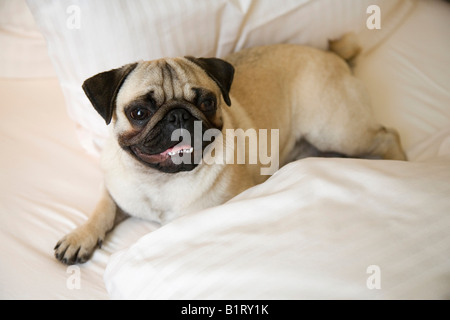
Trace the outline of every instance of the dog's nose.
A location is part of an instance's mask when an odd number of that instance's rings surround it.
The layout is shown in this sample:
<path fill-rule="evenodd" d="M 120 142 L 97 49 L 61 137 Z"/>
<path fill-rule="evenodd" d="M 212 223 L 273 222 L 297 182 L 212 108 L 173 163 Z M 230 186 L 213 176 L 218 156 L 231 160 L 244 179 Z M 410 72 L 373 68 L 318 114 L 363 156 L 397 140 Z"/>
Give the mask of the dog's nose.
<path fill-rule="evenodd" d="M 183 109 L 174 109 L 169 112 L 167 116 L 168 117 L 168 121 L 178 127 L 179 126 L 180 126 L 192 117 L 192 116 L 187 110 Z"/>

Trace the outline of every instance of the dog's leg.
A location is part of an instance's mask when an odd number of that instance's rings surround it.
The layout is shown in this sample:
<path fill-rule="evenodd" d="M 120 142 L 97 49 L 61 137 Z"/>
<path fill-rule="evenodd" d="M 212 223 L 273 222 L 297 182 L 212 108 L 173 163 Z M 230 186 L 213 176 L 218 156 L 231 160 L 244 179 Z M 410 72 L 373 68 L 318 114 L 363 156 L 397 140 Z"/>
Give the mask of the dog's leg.
<path fill-rule="evenodd" d="M 87 222 L 64 237 L 59 241 L 55 247 L 55 257 L 62 262 L 66 264 L 84 263 L 89 259 L 97 246 L 101 246 L 107 232 L 113 229 L 116 224 L 123 220 L 124 216 L 122 212 L 116 205 L 114 201 L 105 189 L 103 196 L 92 215 Z"/>
<path fill-rule="evenodd" d="M 379 157 L 383 159 L 402 160 L 407 160 L 406 154 L 404 152 L 401 145 L 399 134 L 393 129 L 383 127 L 379 127 L 381 128 L 374 134 L 372 139 L 367 147 L 367 151 L 362 154 L 363 157 Z"/>

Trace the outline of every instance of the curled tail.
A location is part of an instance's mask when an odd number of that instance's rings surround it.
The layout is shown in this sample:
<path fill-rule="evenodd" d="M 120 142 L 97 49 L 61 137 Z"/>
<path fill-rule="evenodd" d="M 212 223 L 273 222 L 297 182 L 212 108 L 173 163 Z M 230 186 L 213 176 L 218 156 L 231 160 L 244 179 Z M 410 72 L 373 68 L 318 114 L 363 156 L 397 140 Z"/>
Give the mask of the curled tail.
<path fill-rule="evenodd" d="M 351 65 L 353 65 L 357 56 L 358 56 L 361 51 L 361 47 L 358 42 L 357 36 L 353 33 L 348 33 L 344 35 L 339 39 L 335 40 L 329 40 L 329 50 L 335 53 L 339 56 L 345 60 Z"/>

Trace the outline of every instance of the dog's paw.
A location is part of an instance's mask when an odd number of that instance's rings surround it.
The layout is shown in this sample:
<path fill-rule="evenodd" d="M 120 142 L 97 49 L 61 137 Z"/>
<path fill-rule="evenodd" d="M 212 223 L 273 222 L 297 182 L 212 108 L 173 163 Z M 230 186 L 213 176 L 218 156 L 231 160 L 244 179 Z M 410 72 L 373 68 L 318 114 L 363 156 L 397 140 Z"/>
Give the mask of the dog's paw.
<path fill-rule="evenodd" d="M 73 264 L 86 262 L 91 256 L 97 246 L 101 247 L 105 234 L 100 235 L 86 226 L 81 226 L 61 239 L 56 245 L 54 249 L 56 259 L 65 264 L 71 265 Z"/>

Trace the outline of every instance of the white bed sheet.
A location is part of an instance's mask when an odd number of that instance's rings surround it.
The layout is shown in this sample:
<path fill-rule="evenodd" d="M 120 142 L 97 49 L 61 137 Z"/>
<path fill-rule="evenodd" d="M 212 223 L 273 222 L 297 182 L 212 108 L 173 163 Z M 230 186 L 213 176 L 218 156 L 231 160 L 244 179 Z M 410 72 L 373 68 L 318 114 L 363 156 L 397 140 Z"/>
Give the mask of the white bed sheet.
<path fill-rule="evenodd" d="M 95 206 L 100 195 L 102 176 L 96 160 L 87 155 L 76 137 L 74 124 L 67 116 L 63 97 L 56 78 L 14 80 L 0 79 L 0 139 L 1 143 L 0 174 L 0 299 L 108 299 L 103 280 L 103 274 L 110 254 L 133 243 L 141 236 L 157 227 L 147 222 L 131 219 L 123 223 L 118 229 L 111 233 L 103 248 L 94 254 L 92 261 L 80 266 L 80 289 L 71 289 L 71 275 L 76 274 L 53 257 L 53 248 L 60 237 L 85 221 Z M 116 231 L 120 236 L 116 237 Z"/>

